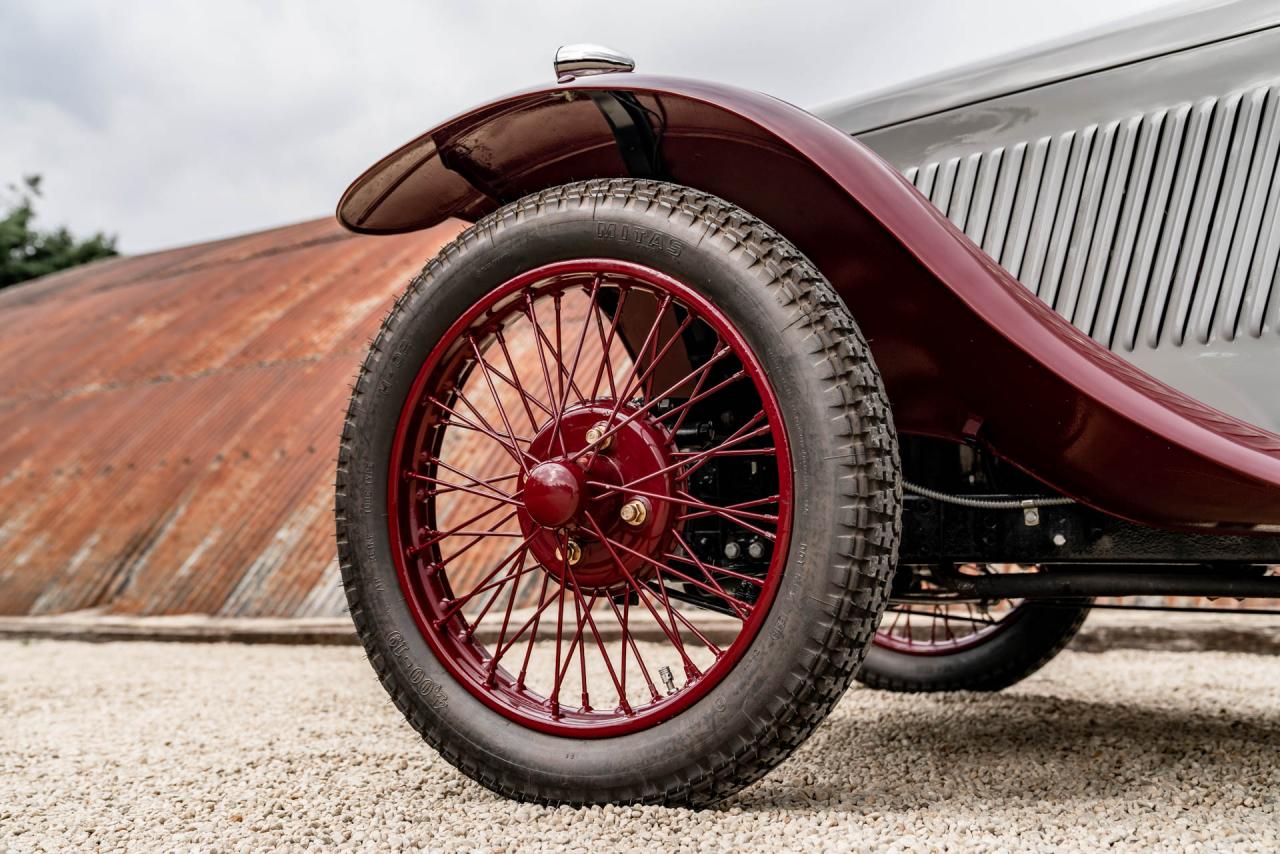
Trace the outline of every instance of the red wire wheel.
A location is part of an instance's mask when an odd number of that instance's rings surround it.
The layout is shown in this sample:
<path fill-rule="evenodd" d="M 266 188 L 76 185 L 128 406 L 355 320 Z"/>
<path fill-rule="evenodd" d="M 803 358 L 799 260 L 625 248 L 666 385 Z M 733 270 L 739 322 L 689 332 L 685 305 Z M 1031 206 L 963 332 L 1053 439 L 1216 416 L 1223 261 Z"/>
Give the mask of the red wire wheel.
<path fill-rule="evenodd" d="M 936 568 L 907 567 L 898 570 L 912 573 L 908 588 L 889 601 L 857 679 L 871 687 L 901 691 L 1001 690 L 1031 675 L 1061 651 L 1078 630 L 1089 610 L 1088 602 L 1048 603 L 1024 600 L 956 601 L 939 590 L 931 575 Z M 1035 571 L 1039 569 L 1009 564 L 969 564 L 950 569 L 964 575 Z"/>
<path fill-rule="evenodd" d="M 1016 604 L 1003 600 L 993 603 L 931 603 L 889 604 L 873 640 L 876 646 L 907 655 L 926 656 L 941 656 L 959 653 L 985 643 L 1015 623 L 1026 612 Z"/>
<path fill-rule="evenodd" d="M 787 560 L 792 486 L 791 458 L 778 400 L 761 365 L 725 314 L 686 284 L 647 266 L 620 260 L 582 259 L 550 264 L 522 273 L 483 296 L 452 325 L 421 366 L 396 426 L 388 481 L 389 533 L 397 574 L 419 630 L 439 661 L 470 693 L 514 723 L 547 733 L 587 738 L 621 735 L 651 727 L 687 709 L 721 682 L 751 644 L 774 601 Z M 711 475 L 724 460 L 751 469 L 756 490 L 746 496 Z M 690 414 L 729 395 L 737 402 L 709 422 Z M 707 537 L 707 521 L 734 532 L 727 541 Z"/>

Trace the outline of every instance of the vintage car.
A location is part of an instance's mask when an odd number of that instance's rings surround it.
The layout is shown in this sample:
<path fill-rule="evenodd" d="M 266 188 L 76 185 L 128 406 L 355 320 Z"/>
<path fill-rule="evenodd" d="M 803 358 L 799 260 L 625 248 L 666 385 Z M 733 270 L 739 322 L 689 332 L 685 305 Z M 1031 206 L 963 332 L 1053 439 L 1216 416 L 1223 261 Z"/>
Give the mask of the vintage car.
<path fill-rule="evenodd" d="M 514 94 L 452 118 L 378 162 L 347 189 L 337 215 L 354 232 L 391 235 L 456 219 L 469 224 L 409 285 L 374 339 L 353 390 L 337 469 L 337 547 L 351 614 L 377 676 L 412 726 L 461 771 L 500 794 L 547 803 L 713 803 L 766 774 L 809 736 L 854 680 L 902 691 L 999 690 L 1036 671 L 1069 642 L 1097 597 L 1278 597 L 1280 582 L 1267 568 L 1280 562 L 1280 169 L 1280 12 L 1248 1 L 1167 15 L 827 110 L 825 120 L 768 96 L 701 81 L 637 75 L 624 54 L 588 44 L 559 50 L 554 84 Z"/>

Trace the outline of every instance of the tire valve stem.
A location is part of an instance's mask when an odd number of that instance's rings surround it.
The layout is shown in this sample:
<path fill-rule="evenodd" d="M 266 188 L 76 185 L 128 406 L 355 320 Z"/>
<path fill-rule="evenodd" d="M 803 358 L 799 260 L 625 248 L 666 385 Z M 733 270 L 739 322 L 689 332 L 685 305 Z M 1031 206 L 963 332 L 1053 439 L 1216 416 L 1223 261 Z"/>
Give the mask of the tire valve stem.
<path fill-rule="evenodd" d="M 667 689 L 668 694 L 674 694 L 676 690 L 673 674 L 669 666 L 664 665 L 659 668 L 659 674 Z"/>

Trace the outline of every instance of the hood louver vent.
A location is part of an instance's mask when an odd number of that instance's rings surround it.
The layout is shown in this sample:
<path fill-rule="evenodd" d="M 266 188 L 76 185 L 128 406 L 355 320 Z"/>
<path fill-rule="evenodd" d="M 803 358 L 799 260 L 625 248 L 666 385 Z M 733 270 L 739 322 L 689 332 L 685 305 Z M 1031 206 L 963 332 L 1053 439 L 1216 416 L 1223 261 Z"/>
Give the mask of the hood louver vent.
<path fill-rule="evenodd" d="M 1062 316 L 1107 347 L 1122 351 L 1276 334 L 1280 324 L 1280 299 L 1275 294 L 1280 241 L 1280 169 L 1280 88 L 1273 83 L 1217 98 L 1208 98 L 912 168 L 905 175 L 968 236 Z"/>

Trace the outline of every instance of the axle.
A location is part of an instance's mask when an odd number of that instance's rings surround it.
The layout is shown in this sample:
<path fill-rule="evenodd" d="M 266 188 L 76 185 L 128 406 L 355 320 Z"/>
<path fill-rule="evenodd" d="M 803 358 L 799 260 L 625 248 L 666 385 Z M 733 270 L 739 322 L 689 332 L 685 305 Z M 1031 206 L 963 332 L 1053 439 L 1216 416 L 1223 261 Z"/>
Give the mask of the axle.
<path fill-rule="evenodd" d="M 1280 598 L 1280 576 L 1264 576 L 1266 566 L 1221 568 L 1189 566 L 1152 568 L 1143 566 L 1120 565 L 1083 568 L 1067 567 L 1051 567 L 1042 572 L 1004 573 L 976 576 L 957 573 L 934 573 L 930 580 L 942 588 L 942 595 L 932 597 L 935 601 L 950 598 L 988 600 L 1013 599 L 1114 597 L 1147 595 L 1231 598 Z"/>

